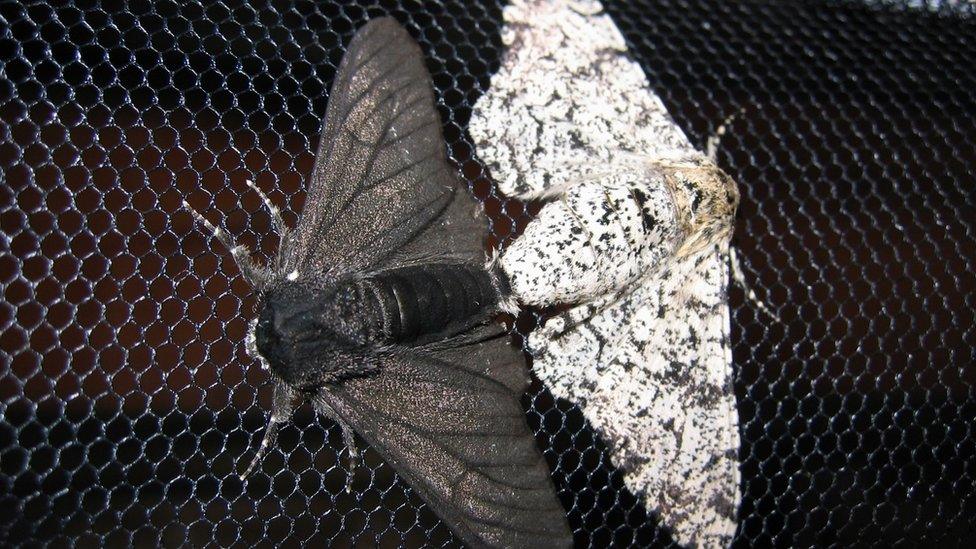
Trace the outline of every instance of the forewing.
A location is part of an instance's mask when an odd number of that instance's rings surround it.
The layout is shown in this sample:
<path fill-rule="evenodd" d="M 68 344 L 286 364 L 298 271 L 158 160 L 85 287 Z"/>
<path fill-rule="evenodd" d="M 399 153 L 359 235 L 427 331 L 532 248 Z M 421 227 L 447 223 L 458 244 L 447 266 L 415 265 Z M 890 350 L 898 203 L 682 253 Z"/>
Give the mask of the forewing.
<path fill-rule="evenodd" d="M 355 35 L 341 63 L 332 89 L 314 167 L 311 175 L 305 205 L 291 243 L 283 249 L 285 270 L 328 277 L 345 273 L 367 271 L 413 239 L 439 216 L 453 200 L 458 178 L 446 158 L 440 118 L 436 110 L 431 82 L 420 47 L 393 18 L 373 19 Z"/>
<path fill-rule="evenodd" d="M 598 2 L 512 2 L 504 9 L 506 50 L 488 89 L 474 105 L 468 129 L 481 157 L 503 194 L 525 198 L 552 196 L 567 186 L 604 172 L 629 152 L 652 158 L 669 151 L 693 150 L 684 134 L 672 120 L 659 97 L 650 88 L 640 65 L 628 57 L 624 39 L 609 15 L 602 11 Z"/>
<path fill-rule="evenodd" d="M 563 508 L 555 496 L 548 469 L 528 426 L 519 399 L 527 381 L 520 354 L 502 337 L 475 344 L 439 351 L 406 351 L 387 362 L 376 376 L 350 380 L 336 387 L 329 387 L 320 397 L 395 468 L 466 544 L 473 546 L 529 547 L 568 546 L 572 540 Z"/>
<path fill-rule="evenodd" d="M 416 263 L 449 262 L 461 262 L 483 264 L 485 259 L 484 240 L 488 227 L 483 212 L 483 208 L 464 187 L 463 183 L 459 183 L 459 188 L 442 212 L 417 234 L 417 236 L 378 263 L 376 267 L 397 267 Z"/>

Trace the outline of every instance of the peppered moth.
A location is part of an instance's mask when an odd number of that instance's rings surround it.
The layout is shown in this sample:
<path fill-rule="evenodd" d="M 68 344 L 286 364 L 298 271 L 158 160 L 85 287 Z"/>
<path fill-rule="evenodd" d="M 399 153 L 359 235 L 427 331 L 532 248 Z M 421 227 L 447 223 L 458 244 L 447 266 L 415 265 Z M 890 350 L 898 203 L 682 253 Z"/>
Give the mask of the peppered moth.
<path fill-rule="evenodd" d="M 528 306 L 574 305 L 527 337 L 535 372 L 556 396 L 577 403 L 590 423 L 606 441 L 614 463 L 622 470 L 627 487 L 642 496 L 647 508 L 658 513 L 680 543 L 703 547 L 726 547 L 734 536 L 739 498 L 738 419 L 733 388 L 727 296 L 729 243 L 738 196 L 735 183 L 706 155 L 694 149 L 650 88 L 640 67 L 628 57 L 623 37 L 597 0 L 511 1 L 504 11 L 503 41 L 507 48 L 489 89 L 475 106 L 469 128 L 479 155 L 504 194 L 524 199 L 550 199 L 520 237 L 499 258 L 517 300 Z"/>
<path fill-rule="evenodd" d="M 505 330 L 491 321 L 510 292 L 505 276 L 494 264 L 486 265 L 482 244 L 485 225 L 446 156 L 431 83 L 420 48 L 392 17 L 372 20 L 355 35 L 341 63 L 333 86 L 304 207 L 295 230 L 287 230 L 276 208 L 265 197 L 281 239 L 277 255 L 266 267 L 251 262 L 249 250 L 234 244 L 227 233 L 202 220 L 231 253 L 259 297 L 259 312 L 248 339 L 248 347 L 271 372 L 274 385 L 271 419 L 263 441 L 245 477 L 273 443 L 277 425 L 288 420 L 298 401 L 309 400 L 316 410 L 339 423 L 351 455 L 355 455 L 354 431 L 383 456 L 464 542 L 473 547 L 568 546 L 573 538 L 519 401 L 528 380 L 522 354 L 511 346 Z"/>

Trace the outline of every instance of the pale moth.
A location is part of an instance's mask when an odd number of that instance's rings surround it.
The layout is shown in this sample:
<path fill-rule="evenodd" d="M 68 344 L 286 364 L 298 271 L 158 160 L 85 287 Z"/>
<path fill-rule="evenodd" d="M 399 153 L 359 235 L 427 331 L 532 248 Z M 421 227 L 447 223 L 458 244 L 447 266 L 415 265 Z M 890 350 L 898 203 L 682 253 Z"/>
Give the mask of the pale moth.
<path fill-rule="evenodd" d="M 523 199 L 549 199 L 537 217 L 499 259 L 519 303 L 530 306 L 574 304 L 566 313 L 550 319 L 527 338 L 535 372 L 555 396 L 577 403 L 588 421 L 607 443 L 613 463 L 623 472 L 626 485 L 671 529 L 678 543 L 701 547 L 728 547 L 736 530 L 739 501 L 739 434 L 729 339 L 729 243 L 738 196 L 735 183 L 708 156 L 694 149 L 649 87 L 642 69 L 629 58 L 623 37 L 598 1 L 525 1 L 513 0 L 504 10 L 503 41 L 507 49 L 488 90 L 475 105 L 469 129 L 480 155 L 503 194 Z"/>

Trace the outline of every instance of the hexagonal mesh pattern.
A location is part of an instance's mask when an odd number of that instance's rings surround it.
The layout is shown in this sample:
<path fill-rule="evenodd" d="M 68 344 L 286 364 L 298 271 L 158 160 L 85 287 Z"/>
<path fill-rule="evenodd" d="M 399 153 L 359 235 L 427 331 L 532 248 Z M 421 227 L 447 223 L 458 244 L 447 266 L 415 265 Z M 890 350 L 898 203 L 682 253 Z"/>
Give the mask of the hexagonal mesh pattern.
<path fill-rule="evenodd" d="M 494 245 L 516 236 L 538 207 L 497 197 L 465 133 L 472 105 L 486 88 L 500 58 L 501 3 L 383 1 L 363 7 L 312 0 L 120 3 L 77 0 L 54 9 L 42 3 L 0 2 L 0 136 L 2 255 L 0 423 L 0 538 L 7 544 L 149 545 L 291 543 L 434 546 L 456 544 L 446 526 L 369 450 L 349 494 L 339 429 L 303 410 L 288 425 L 259 473 L 243 483 L 234 474 L 255 448 L 269 404 L 267 378 L 245 354 L 243 340 L 254 302 L 237 269 L 179 207 L 183 198 L 263 254 L 273 254 L 270 220 L 244 181 L 254 179 L 295 223 L 335 68 L 353 32 L 372 16 L 392 13 L 419 39 L 434 78 L 452 157 L 490 213 Z M 741 110 L 724 142 L 719 162 L 740 182 L 743 198 L 734 239 L 754 289 L 780 318 L 769 318 L 732 289 L 734 358 L 742 435 L 743 500 L 738 545 L 823 546 L 974 543 L 976 459 L 976 331 L 976 191 L 976 26 L 971 9 L 909 10 L 895 4 L 727 2 L 719 0 L 666 0 L 606 4 L 677 123 L 699 144 L 727 116 Z M 668 544 L 668 534 L 628 491 L 578 410 L 551 397 L 536 381 L 524 401 L 580 546 Z M 532 329 L 537 319 L 528 314 L 516 324 L 517 335 Z"/>

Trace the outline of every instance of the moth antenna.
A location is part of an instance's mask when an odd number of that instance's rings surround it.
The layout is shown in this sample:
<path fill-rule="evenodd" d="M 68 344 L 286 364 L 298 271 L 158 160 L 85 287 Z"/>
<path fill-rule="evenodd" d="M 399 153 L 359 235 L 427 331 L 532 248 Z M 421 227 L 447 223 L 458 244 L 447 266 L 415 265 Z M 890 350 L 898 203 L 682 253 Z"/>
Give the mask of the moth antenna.
<path fill-rule="evenodd" d="M 727 132 L 728 128 L 738 116 L 744 113 L 744 107 L 725 118 L 723 121 L 706 140 L 705 153 L 708 159 L 715 163 L 717 160 L 718 145 L 719 146 L 722 138 Z"/>
<path fill-rule="evenodd" d="M 249 179 L 246 182 L 260 197 L 262 201 L 272 218 L 272 225 L 278 237 L 279 243 L 279 247 L 275 263 L 277 268 L 281 268 L 286 257 L 285 249 L 289 242 L 289 237 L 291 230 L 286 224 L 283 218 L 281 211 L 257 185 L 254 181 Z M 297 272 L 293 272 L 288 276 L 297 275 Z"/>
<path fill-rule="evenodd" d="M 756 294 L 745 278 L 738 256 L 736 247 L 729 245 L 729 261 L 732 278 L 740 287 L 745 293 L 748 300 L 754 304 L 764 313 L 778 322 L 782 322 L 778 315 L 769 308 Z"/>
<path fill-rule="evenodd" d="M 253 286 L 257 287 L 263 284 L 267 277 L 265 270 L 251 259 L 252 252 L 245 245 L 238 245 L 230 235 L 223 229 L 215 225 L 189 205 L 188 201 L 182 200 L 183 207 L 191 213 L 195 220 L 203 224 L 218 241 L 228 250 L 247 281 Z"/>
<path fill-rule="evenodd" d="M 259 195 L 266 208 L 269 212 L 272 218 L 272 224 L 280 239 L 283 240 L 289 230 L 284 221 L 281 211 L 257 185 L 254 181 L 250 179 L 246 181 L 247 185 Z"/>
<path fill-rule="evenodd" d="M 612 159 L 619 165 L 624 167 L 637 168 L 645 167 L 649 165 L 667 168 L 686 168 L 697 167 L 702 158 L 702 153 L 695 151 L 690 151 L 675 149 L 660 150 L 652 154 L 646 153 L 639 153 L 623 149 L 616 149 L 612 151 Z"/>

